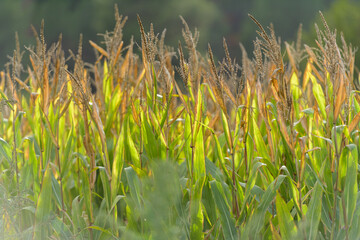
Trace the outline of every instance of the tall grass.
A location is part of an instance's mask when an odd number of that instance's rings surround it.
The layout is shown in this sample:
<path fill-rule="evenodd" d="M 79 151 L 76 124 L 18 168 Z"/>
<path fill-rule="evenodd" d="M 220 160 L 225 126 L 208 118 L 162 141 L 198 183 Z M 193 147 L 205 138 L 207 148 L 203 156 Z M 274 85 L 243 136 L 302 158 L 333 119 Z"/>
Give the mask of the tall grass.
<path fill-rule="evenodd" d="M 138 16 L 141 40 L 139 56 L 134 53 L 135 44 L 132 40 L 128 46 L 124 46 L 122 29 L 126 21 L 115 9 L 115 31 L 105 33 L 103 46 L 92 42 L 97 58 L 93 64 L 82 62 L 82 35 L 77 53 L 70 52 L 71 60 L 67 60 L 61 45 L 61 38 L 49 47 L 46 42 L 43 22 L 39 34 L 33 27 L 37 45 L 27 48 L 31 64 L 25 67 L 21 65 L 22 54 L 18 38 L 16 49 L 5 71 L 1 72 L 0 177 L 0 238 L 5 239 L 292 239 L 360 239 L 359 219 L 360 215 L 358 193 L 358 161 L 360 106 L 358 77 L 354 73 L 354 50 L 341 36 L 339 45 L 336 31 L 331 29 L 322 16 L 323 31 L 317 27 L 317 48 L 301 44 L 301 26 L 297 42 L 281 44 L 275 34 L 274 27 L 265 28 L 253 17 L 259 36 L 254 42 L 254 58 L 250 59 L 243 46 L 240 64 L 235 61 L 235 53 L 229 53 L 225 38 L 223 43 L 225 58 L 217 63 L 209 44 L 207 56 L 201 56 L 196 47 L 200 33 L 191 30 L 183 18 L 183 39 L 176 50 L 165 45 L 165 31 L 158 36 L 151 24 L 148 32 Z M 66 61 L 74 61 L 74 68 L 70 70 Z M 93 94 L 91 86 L 97 90 Z"/>

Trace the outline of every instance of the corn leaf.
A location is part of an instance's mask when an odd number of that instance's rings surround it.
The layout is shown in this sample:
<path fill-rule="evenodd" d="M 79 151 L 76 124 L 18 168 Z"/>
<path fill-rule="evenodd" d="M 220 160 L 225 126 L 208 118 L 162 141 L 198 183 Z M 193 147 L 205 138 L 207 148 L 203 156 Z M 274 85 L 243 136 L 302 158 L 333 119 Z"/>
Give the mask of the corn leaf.
<path fill-rule="evenodd" d="M 306 219 L 306 226 L 307 226 L 306 230 L 307 234 L 308 234 L 307 239 L 317 239 L 318 230 L 318 226 L 320 222 L 321 216 L 322 197 L 322 193 L 323 191 L 321 186 L 319 182 L 316 182 L 316 183 L 313 189 L 313 194 L 309 204 L 305 219 Z"/>
<path fill-rule="evenodd" d="M 280 195 L 278 194 L 276 197 L 276 207 L 279 224 L 280 230 L 281 235 L 283 239 L 290 239 L 297 234 L 297 229 L 294 223 L 294 221 L 291 215 L 286 203 Z"/>
<path fill-rule="evenodd" d="M 238 237 L 235 226 L 235 221 L 233 217 L 231 216 L 230 212 L 230 208 L 224 199 L 225 199 L 224 194 L 223 195 L 221 188 L 222 190 L 221 184 L 216 181 L 217 180 L 211 180 L 210 183 L 212 194 L 215 201 L 215 203 L 219 212 L 223 230 L 224 238 L 227 239 L 238 239 Z"/>

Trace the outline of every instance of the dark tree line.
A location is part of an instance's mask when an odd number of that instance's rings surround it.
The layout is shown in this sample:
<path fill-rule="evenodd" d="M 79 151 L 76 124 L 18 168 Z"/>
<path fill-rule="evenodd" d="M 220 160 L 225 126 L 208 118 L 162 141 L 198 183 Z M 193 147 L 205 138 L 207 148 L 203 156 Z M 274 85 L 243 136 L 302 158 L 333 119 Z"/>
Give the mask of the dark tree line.
<path fill-rule="evenodd" d="M 180 1 L 176 0 L 84 0 L 1 0 L 0 5 L 0 63 L 2 67 L 7 60 L 6 56 L 11 54 L 15 46 L 14 37 L 15 30 L 19 33 L 21 45 L 34 44 L 33 35 L 30 27 L 32 23 L 38 30 L 42 18 L 45 20 L 45 33 L 47 43 L 56 42 L 60 33 L 63 33 L 63 43 L 64 49 L 76 49 L 80 33 L 84 34 L 84 60 L 90 60 L 94 57 L 92 48 L 87 41 L 91 39 L 97 41 L 102 40 L 98 33 L 103 33 L 107 30 L 113 29 L 114 21 L 113 4 L 118 4 L 120 13 L 129 18 L 124 30 L 124 39 L 128 42 L 132 35 L 137 43 L 140 39 L 139 30 L 136 18 L 136 13 L 141 16 L 147 29 L 152 21 L 156 32 L 161 33 L 163 29 L 167 28 L 166 43 L 175 47 L 181 39 L 181 25 L 180 15 L 184 17 L 192 29 L 196 27 L 200 30 L 199 50 L 205 52 L 208 41 L 213 47 L 215 55 L 222 56 L 222 38 L 226 37 L 231 54 L 240 59 L 239 41 L 243 43 L 248 51 L 252 52 L 252 42 L 255 38 L 255 31 L 256 27 L 248 17 L 249 12 L 266 26 L 271 22 L 274 24 L 276 33 L 284 40 L 293 40 L 300 22 L 304 25 L 305 39 L 313 39 L 313 24 L 317 18 L 319 9 L 323 11 L 330 24 L 340 30 L 344 31 L 345 37 L 356 46 L 360 35 L 360 17 L 358 13 L 360 9 L 360 1 L 344 0 L 306 0 L 298 1 L 276 0 L 269 1 L 265 0 L 184 0 Z"/>

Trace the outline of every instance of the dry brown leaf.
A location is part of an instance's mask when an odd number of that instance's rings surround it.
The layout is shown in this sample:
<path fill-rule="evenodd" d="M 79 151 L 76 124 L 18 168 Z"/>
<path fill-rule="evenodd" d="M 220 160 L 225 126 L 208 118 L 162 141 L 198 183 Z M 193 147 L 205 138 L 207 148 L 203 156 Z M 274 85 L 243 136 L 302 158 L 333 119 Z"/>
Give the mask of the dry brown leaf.
<path fill-rule="evenodd" d="M 120 76 L 122 79 L 125 78 L 126 71 L 128 70 L 130 61 L 130 52 L 131 52 L 130 48 L 127 52 L 127 53 L 123 62 L 122 63 L 120 70 Z"/>
<path fill-rule="evenodd" d="M 16 82 L 24 89 L 28 92 L 31 93 L 31 91 L 29 87 L 22 81 L 18 78 L 16 76 L 15 78 Z"/>
<path fill-rule="evenodd" d="M 140 127 L 141 127 L 141 126 L 138 114 L 137 115 L 137 110 L 134 104 L 134 101 L 132 101 L 131 104 L 131 106 L 133 118 L 136 124 Z"/>
<path fill-rule="evenodd" d="M 265 119 L 265 107 L 263 99 L 262 88 L 260 82 L 258 81 L 256 85 L 256 89 L 257 95 L 258 104 L 261 116 Z"/>
<path fill-rule="evenodd" d="M 346 98 L 346 93 L 345 84 L 342 78 L 341 79 L 339 86 L 340 85 L 338 90 L 336 94 L 335 102 L 334 117 L 335 121 L 336 121 L 339 115 L 341 107 Z"/>
<path fill-rule="evenodd" d="M 106 144 L 106 138 L 103 125 L 100 117 L 98 108 L 95 101 L 93 99 L 93 109 L 91 112 L 92 119 L 93 119 L 97 128 L 100 138 L 102 145 L 103 155 L 104 163 L 107 175 L 109 180 L 111 180 L 111 172 L 110 163 L 108 157 L 107 149 Z"/>
<path fill-rule="evenodd" d="M 298 71 L 296 67 L 296 63 L 290 49 L 290 45 L 286 42 L 285 43 L 287 54 L 288 55 L 291 66 L 294 70 L 295 71 L 297 72 Z"/>
<path fill-rule="evenodd" d="M 349 133 L 351 133 L 355 128 L 358 124 L 360 120 L 360 112 L 358 112 L 354 117 L 349 126 Z"/>
<path fill-rule="evenodd" d="M 271 91 L 272 89 L 273 95 L 274 97 L 277 102 L 281 101 L 280 96 L 278 94 L 279 90 L 279 86 L 278 85 L 277 80 L 276 78 L 272 78 L 270 81 Z"/>
<path fill-rule="evenodd" d="M 109 57 L 107 52 L 102 48 L 98 45 L 92 41 L 90 40 L 89 42 L 91 46 L 95 48 L 99 53 L 103 55 L 107 58 Z"/>
<path fill-rule="evenodd" d="M 44 112 L 48 112 L 45 110 L 47 109 L 50 95 L 49 83 L 48 74 L 48 69 L 45 65 L 44 67 L 43 72 L 43 87 L 42 85 L 43 108 Z"/>
<path fill-rule="evenodd" d="M 117 50 L 115 57 L 113 61 L 113 65 L 114 67 L 117 62 L 121 52 L 123 46 L 123 42 L 122 40 Z M 130 49 L 128 52 L 129 54 Z"/>
<path fill-rule="evenodd" d="M 222 86 L 225 92 L 233 103 L 235 105 L 236 105 L 236 101 L 235 98 L 230 89 L 226 83 L 222 82 Z"/>

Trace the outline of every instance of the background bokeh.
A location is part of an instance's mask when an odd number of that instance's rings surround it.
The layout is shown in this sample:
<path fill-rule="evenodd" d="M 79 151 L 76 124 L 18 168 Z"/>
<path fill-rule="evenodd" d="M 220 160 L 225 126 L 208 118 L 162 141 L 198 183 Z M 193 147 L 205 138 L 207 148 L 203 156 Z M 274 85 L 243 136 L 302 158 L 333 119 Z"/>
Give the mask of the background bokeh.
<path fill-rule="evenodd" d="M 207 43 L 210 42 L 216 56 L 221 57 L 223 53 L 222 48 L 222 37 L 226 38 L 232 55 L 239 59 L 241 54 L 239 46 L 239 41 L 244 44 L 248 52 L 252 52 L 252 42 L 255 38 L 257 27 L 247 16 L 249 12 L 265 26 L 273 22 L 277 34 L 284 41 L 292 41 L 295 37 L 299 24 L 303 23 L 304 39 L 307 44 L 314 45 L 314 22 L 320 23 L 318 11 L 322 10 L 330 26 L 344 32 L 346 39 L 355 46 L 359 44 L 360 34 L 360 1 L 344 0 L 252 0 L 114 0 L 0 0 L 0 69 L 4 69 L 4 64 L 8 61 L 7 56 L 11 54 L 15 46 L 15 31 L 19 33 L 21 47 L 35 43 L 30 25 L 34 25 L 37 30 L 40 26 L 41 19 L 45 19 L 45 35 L 48 45 L 57 41 L 59 34 L 63 33 L 63 43 L 64 49 L 76 50 L 80 32 L 84 37 L 84 61 L 92 61 L 94 57 L 93 51 L 87 40 L 92 40 L 101 44 L 102 37 L 97 34 L 112 30 L 114 23 L 114 3 L 118 4 L 120 14 L 129 17 L 124 30 L 124 40 L 128 42 L 132 35 L 135 41 L 139 43 L 140 36 L 135 14 L 140 15 L 147 31 L 152 21 L 156 32 L 160 33 L 166 28 L 166 43 L 175 47 L 182 38 L 180 15 L 184 17 L 193 30 L 196 26 L 200 32 L 200 38 L 198 48 L 202 53 L 206 51 Z M 25 62 L 27 58 L 25 54 Z"/>

